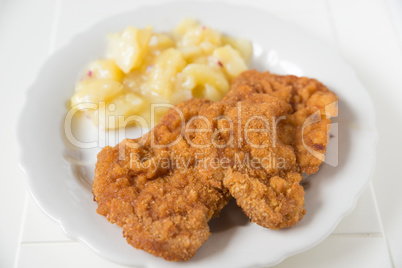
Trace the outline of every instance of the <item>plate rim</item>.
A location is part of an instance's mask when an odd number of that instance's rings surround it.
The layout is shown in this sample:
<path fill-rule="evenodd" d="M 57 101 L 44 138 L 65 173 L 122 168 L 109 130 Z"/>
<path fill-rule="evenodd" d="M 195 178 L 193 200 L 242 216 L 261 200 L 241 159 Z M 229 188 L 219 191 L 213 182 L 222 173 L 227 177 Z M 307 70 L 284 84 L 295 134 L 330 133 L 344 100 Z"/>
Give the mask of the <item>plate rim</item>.
<path fill-rule="evenodd" d="M 185 5 L 198 4 L 209 5 L 213 3 L 228 7 L 244 8 L 258 11 L 255 7 L 223 2 L 208 2 L 194 1 L 190 2 L 182 1 L 171 1 L 166 3 L 158 3 L 148 4 L 122 12 L 110 15 L 97 21 L 97 22 L 75 34 L 65 42 L 64 42 L 50 55 L 42 62 L 41 67 L 37 70 L 34 81 L 28 87 L 23 98 L 23 107 L 17 117 L 17 143 L 19 164 L 24 173 L 30 194 L 41 209 L 47 215 L 58 223 L 64 233 L 70 238 L 80 242 L 93 250 L 96 254 L 113 262 L 127 265 L 112 257 L 101 252 L 87 241 L 70 230 L 65 226 L 67 225 L 56 212 L 52 211 L 43 199 L 36 193 L 32 191 L 35 177 L 33 169 L 29 162 L 24 156 L 26 140 L 26 130 L 24 116 L 29 110 L 29 101 L 30 97 L 35 91 L 35 89 L 40 82 L 44 70 L 50 61 L 67 50 L 69 46 L 88 32 L 92 31 L 100 24 L 113 19 L 122 14 L 127 14 L 156 7 L 160 8 L 166 5 Z M 379 138 L 376 122 L 375 107 L 372 99 L 369 93 L 358 78 L 354 69 L 325 41 L 306 31 L 297 25 L 278 18 L 273 14 L 265 10 L 260 11 L 280 22 L 296 28 L 319 41 L 320 45 L 331 51 L 336 52 L 336 55 L 348 71 L 360 85 L 366 95 L 368 100 L 367 107 L 371 107 L 370 111 L 372 115 L 369 121 L 370 125 L 371 143 L 370 150 L 372 154 L 371 158 L 372 164 L 369 169 L 366 181 L 360 188 L 349 205 L 343 209 L 343 212 L 327 231 L 322 237 L 302 248 L 288 252 L 277 258 L 275 262 L 268 263 L 267 265 L 275 265 L 281 262 L 287 258 L 308 250 L 319 244 L 331 234 L 342 219 L 353 211 L 359 198 L 363 192 L 368 186 L 374 175 L 376 160 L 376 154 Z"/>

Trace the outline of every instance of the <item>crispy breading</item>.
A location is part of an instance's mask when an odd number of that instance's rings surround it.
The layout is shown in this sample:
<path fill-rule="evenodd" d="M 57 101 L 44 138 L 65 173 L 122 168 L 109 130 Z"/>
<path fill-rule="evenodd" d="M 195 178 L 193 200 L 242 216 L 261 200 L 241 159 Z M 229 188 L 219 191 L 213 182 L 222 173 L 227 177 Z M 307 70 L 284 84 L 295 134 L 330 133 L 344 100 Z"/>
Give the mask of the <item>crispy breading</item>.
<path fill-rule="evenodd" d="M 99 154 L 93 186 L 94 197 L 98 204 L 98 213 L 105 216 L 111 223 L 115 223 L 123 228 L 123 233 L 129 243 L 135 247 L 171 261 L 187 260 L 194 256 L 199 247 L 206 241 L 210 234 L 208 222 L 213 215 L 218 213 L 228 201 L 229 196 L 226 190 L 219 189 L 209 185 L 195 170 L 192 149 L 181 134 L 183 120 L 173 108 L 152 131 L 141 138 L 134 140 L 127 139 L 113 148 L 109 147 L 104 148 Z M 184 120 L 187 121 L 198 114 L 199 110 L 209 105 L 209 101 L 197 99 L 193 99 L 177 106 L 184 116 Z"/>
<path fill-rule="evenodd" d="M 336 116 L 338 111 L 337 106 L 338 97 L 321 83 L 315 79 L 304 77 L 298 77 L 291 75 L 284 76 L 272 74 L 268 72 L 259 72 L 254 70 L 250 70 L 239 75 L 233 82 L 231 92 L 225 97 L 227 98 L 231 95 L 237 95 L 236 91 L 245 85 L 249 85 L 253 92 L 270 94 L 290 103 L 292 110 L 284 120 L 279 121 L 278 126 L 278 136 L 280 140 L 287 144 L 292 146 L 295 150 L 298 165 L 305 174 L 312 174 L 318 171 L 319 167 L 324 162 L 324 156 L 328 142 L 328 135 L 331 125 L 330 117 Z"/>
<path fill-rule="evenodd" d="M 291 106 L 285 101 L 266 93 L 259 92 L 249 86 L 241 84 L 237 87 L 233 87 L 232 93 L 219 102 L 212 104 L 200 113 L 206 120 L 201 120 L 196 128 L 204 130 L 198 133 L 193 141 L 197 146 L 197 158 L 207 163 L 212 163 L 212 159 L 227 159 L 228 165 L 201 165 L 203 170 L 207 169 L 224 174 L 223 184 L 230 192 L 244 212 L 254 222 L 264 227 L 276 229 L 292 226 L 302 219 L 305 213 L 304 204 L 304 190 L 300 183 L 302 176 L 298 173 L 299 169 L 296 162 L 296 156 L 292 147 L 277 139 L 277 129 L 276 124 L 279 118 L 286 115 L 292 111 Z"/>
<path fill-rule="evenodd" d="M 208 107 L 200 114 L 208 118 L 210 131 L 201 133 L 195 138 L 196 144 L 203 144 L 210 143 L 208 147 L 201 150 L 198 154 L 204 161 L 210 158 L 229 159 L 229 167 L 219 167 L 220 172 L 225 174 L 223 182 L 239 205 L 252 221 L 262 226 L 274 229 L 289 227 L 294 225 L 303 218 L 305 213 L 304 204 L 304 190 L 300 184 L 303 173 L 311 174 L 316 172 L 324 160 L 323 156 L 328 142 L 328 133 L 330 129 L 330 116 L 335 116 L 337 112 L 337 96 L 316 80 L 303 77 L 273 75 L 268 72 L 263 73 L 252 70 L 243 73 L 233 81 L 231 90 L 223 100 Z M 199 128 L 206 128 L 205 124 Z M 240 159 L 240 163 L 234 159 Z"/>
<path fill-rule="evenodd" d="M 107 217 L 109 221 L 122 227 L 128 242 L 135 247 L 172 261 L 189 260 L 210 235 L 208 221 L 226 205 L 231 195 L 252 221 L 264 227 L 275 229 L 293 226 L 304 217 L 304 188 L 300 185 L 303 173 L 311 174 L 317 171 L 322 162 L 328 141 L 330 117 L 337 114 L 336 95 L 316 80 L 303 77 L 273 75 L 268 72 L 263 73 L 252 70 L 244 72 L 233 81 L 231 90 L 222 101 L 212 103 L 206 100 L 194 99 L 177 105 L 177 110 L 171 109 L 152 131 L 135 140 L 125 140 L 114 148 L 106 147 L 99 153 L 93 188 L 94 197 L 98 204 L 98 213 Z"/>
<path fill-rule="evenodd" d="M 337 96 L 317 80 L 304 77 L 274 75 L 268 72 L 263 73 L 252 70 L 243 73 L 232 83 L 232 90 L 225 99 L 229 98 L 233 95 L 269 94 L 289 103 L 292 107 L 290 112 L 282 120 L 278 119 L 276 131 L 278 140 L 277 144 L 284 144 L 292 146 L 296 159 L 295 165 L 291 168 L 282 169 L 278 174 L 272 177 L 265 177 L 265 183 L 259 183 L 264 180 L 257 181 L 248 179 L 250 172 L 242 175 L 235 173 L 224 181 L 231 193 L 236 199 L 238 204 L 252 220 L 263 226 L 275 229 L 292 226 L 302 219 L 304 214 L 304 190 L 299 184 L 303 173 L 310 174 L 315 173 L 324 160 L 324 155 L 328 142 L 328 135 L 330 128 L 330 117 L 337 115 Z M 244 91 L 245 84 L 251 87 Z M 259 196 L 258 199 L 252 196 Z"/>
<path fill-rule="evenodd" d="M 246 172 L 236 172 L 230 168 L 226 174 L 224 182 L 226 187 L 230 190 L 231 195 L 235 198 L 238 205 L 252 221 L 264 227 L 272 229 L 286 228 L 294 225 L 302 219 L 305 213 L 304 202 L 304 192 L 303 188 L 300 184 L 302 177 L 299 173 L 295 172 L 282 173 L 274 176 L 260 177 L 252 176 Z"/>

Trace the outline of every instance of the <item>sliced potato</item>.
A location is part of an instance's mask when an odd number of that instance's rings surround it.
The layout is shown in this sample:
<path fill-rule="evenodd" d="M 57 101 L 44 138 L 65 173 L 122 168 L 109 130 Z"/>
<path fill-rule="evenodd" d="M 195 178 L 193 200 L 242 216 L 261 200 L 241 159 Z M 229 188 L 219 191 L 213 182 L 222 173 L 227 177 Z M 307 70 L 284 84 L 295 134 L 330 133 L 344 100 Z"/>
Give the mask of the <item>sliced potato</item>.
<path fill-rule="evenodd" d="M 247 66 L 244 60 L 241 56 L 239 52 L 231 47 L 230 45 L 225 45 L 214 50 L 213 55 L 220 63 L 227 74 L 232 78 L 236 77 L 238 75 L 242 72 L 246 70 L 247 70 Z"/>
<path fill-rule="evenodd" d="M 94 115 L 98 117 L 94 119 L 95 123 L 102 125 L 106 129 L 110 129 L 119 128 L 135 124 L 136 120 L 130 120 L 129 116 L 133 115 L 139 112 L 143 109 L 144 101 L 141 97 L 134 93 L 128 92 L 128 93 L 119 95 L 110 101 L 107 105 L 105 110 L 103 114 L 98 111 Z"/>
<path fill-rule="evenodd" d="M 203 97 L 213 101 L 218 101 L 222 99 L 223 95 L 223 94 L 216 89 L 216 88 L 209 84 L 205 84 L 205 90 L 204 95 Z"/>
<path fill-rule="evenodd" d="M 150 39 L 149 44 L 149 46 L 153 49 L 165 49 L 171 47 L 175 45 L 175 42 L 172 37 L 166 34 L 158 33 L 154 33 Z"/>
<path fill-rule="evenodd" d="M 148 27 L 144 29 L 138 29 L 132 26 L 127 28 L 122 32 L 115 34 L 111 34 L 109 37 L 109 49 L 107 53 L 107 57 L 113 59 L 123 72 L 128 73 L 134 68 L 138 67 L 142 62 L 148 48 L 148 44 L 152 34 L 152 28 Z"/>
<path fill-rule="evenodd" d="M 253 52 L 252 44 L 249 40 L 242 38 L 234 38 L 226 36 L 223 36 L 222 39 L 224 44 L 228 44 L 238 51 L 239 51 L 246 63 L 248 63 L 251 59 Z"/>
<path fill-rule="evenodd" d="M 97 104 L 101 101 L 107 101 L 111 99 L 121 92 L 122 92 L 124 88 L 122 84 L 114 80 L 110 79 L 101 79 L 93 78 L 91 79 L 83 80 L 76 86 L 76 90 L 75 94 L 71 97 L 71 106 L 81 110 L 80 104 L 93 103 Z"/>
<path fill-rule="evenodd" d="M 199 25 L 196 27 L 190 28 L 190 29 L 186 31 L 179 42 L 180 47 L 181 46 L 192 46 L 196 45 L 198 46 L 204 42 L 207 42 L 212 45 L 216 46 L 220 46 L 222 43 L 222 37 L 221 33 L 210 28 L 203 26 Z"/>
<path fill-rule="evenodd" d="M 185 67 L 186 63 L 180 51 L 174 48 L 170 48 L 165 50 L 159 55 L 156 58 L 151 70 L 147 73 L 147 77 L 146 81 L 143 86 L 143 94 L 152 98 L 156 95 L 160 97 L 169 98 L 173 90 L 177 73 L 181 71 Z"/>
<path fill-rule="evenodd" d="M 182 74 L 184 79 L 183 87 L 188 89 L 195 90 L 194 94 L 198 96 L 203 95 L 206 93 L 200 94 L 198 91 L 200 90 L 200 86 L 204 88 L 207 83 L 217 89 L 221 94 L 226 93 L 229 89 L 229 83 L 226 78 L 223 72 L 219 68 L 215 68 L 205 64 L 192 63 L 188 65 L 183 69 Z"/>
<path fill-rule="evenodd" d="M 190 62 L 194 62 L 194 59 L 199 57 L 202 56 L 203 50 L 198 46 L 187 46 L 185 47 L 180 47 L 178 48 L 181 53 L 186 60 L 186 61 Z"/>
<path fill-rule="evenodd" d="M 124 74 L 116 64 L 114 60 L 108 59 L 102 59 L 104 60 L 99 60 L 95 61 L 90 64 L 89 63 L 88 69 L 87 76 L 95 78 L 106 79 L 110 79 L 114 80 L 118 82 L 121 82 L 124 76 Z"/>
<path fill-rule="evenodd" d="M 186 19 L 182 19 L 180 23 L 177 25 L 173 31 L 174 34 L 178 36 L 182 36 L 183 35 L 190 30 L 196 28 L 199 24 L 196 20 L 188 18 L 184 18 Z"/>

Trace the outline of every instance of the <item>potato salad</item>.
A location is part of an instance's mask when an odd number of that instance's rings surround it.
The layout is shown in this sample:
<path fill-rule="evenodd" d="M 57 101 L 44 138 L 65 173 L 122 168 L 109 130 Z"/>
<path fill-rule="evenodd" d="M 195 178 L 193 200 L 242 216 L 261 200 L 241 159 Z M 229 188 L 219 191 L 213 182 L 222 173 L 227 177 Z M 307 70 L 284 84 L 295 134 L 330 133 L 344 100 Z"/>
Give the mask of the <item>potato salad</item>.
<path fill-rule="evenodd" d="M 95 124 L 107 129 L 121 128 L 131 124 L 145 122 L 149 125 L 152 117 L 155 124 L 168 107 L 152 109 L 151 104 L 176 104 L 191 98 L 207 98 L 214 101 L 218 101 L 229 91 L 231 80 L 246 69 L 252 54 L 252 47 L 251 42 L 245 39 L 229 37 L 192 19 L 184 19 L 178 26 L 169 33 L 161 32 L 153 32 L 151 26 L 141 29 L 131 26 L 118 33 L 108 35 L 108 48 L 105 58 L 90 63 L 81 78 L 76 85 L 74 94 L 70 100 L 70 108 L 78 110 L 91 118 Z M 136 117 L 132 120 L 128 120 L 132 116 Z"/>

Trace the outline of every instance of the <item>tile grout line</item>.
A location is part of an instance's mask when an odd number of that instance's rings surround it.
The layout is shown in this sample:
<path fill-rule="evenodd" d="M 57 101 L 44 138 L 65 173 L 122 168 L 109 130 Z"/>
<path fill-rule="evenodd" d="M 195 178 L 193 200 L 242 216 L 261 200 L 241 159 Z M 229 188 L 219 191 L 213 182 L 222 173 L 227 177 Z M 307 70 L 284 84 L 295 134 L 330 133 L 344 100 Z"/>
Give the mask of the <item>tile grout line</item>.
<path fill-rule="evenodd" d="M 373 197 L 374 203 L 375 208 L 379 223 L 381 231 L 384 235 L 384 237 L 387 247 L 388 252 L 392 266 L 392 267 L 396 267 L 395 266 L 389 244 L 387 237 L 384 231 L 382 220 L 378 204 L 377 199 L 373 186 L 372 182 L 370 180 L 369 188 L 370 186 L 371 193 Z"/>
<path fill-rule="evenodd" d="M 51 38 L 49 43 L 49 47 L 48 54 L 50 54 L 54 51 L 56 42 L 61 9 L 61 0 L 57 0 L 55 5 L 55 9 L 52 28 L 51 29 Z M 21 245 L 28 246 L 36 246 L 52 244 L 58 245 L 62 245 L 69 244 L 71 245 L 80 244 L 74 241 L 45 241 L 43 242 L 20 242 L 17 251 L 17 261 L 18 259 Z M 332 34 L 336 43 L 337 50 L 341 55 L 341 48 L 338 35 L 333 21 L 333 17 L 331 11 L 331 7 L 329 1 L 330 0 L 326 0 L 327 11 L 329 16 Z M 381 218 L 379 213 L 379 209 L 373 187 L 371 181 L 369 186 L 374 200 L 374 204 L 376 213 L 379 220 L 380 227 L 382 234 L 385 238 L 387 244 L 389 255 L 390 253 L 389 246 L 385 235 L 383 227 Z M 341 233 L 339 234 L 331 234 L 331 236 L 338 237 L 349 236 L 353 237 L 361 235 L 364 237 L 368 236 L 368 238 L 373 237 L 378 237 L 382 235 L 379 233 L 364 233 L 360 234 L 356 233 L 346 234 Z M 29 192 L 25 197 L 24 206 L 24 213 L 22 222 L 24 224 L 27 210 L 28 197 Z M 20 237 L 19 241 L 21 241 L 22 233 L 22 228 L 20 231 Z M 391 254 L 391 263 L 393 263 Z"/>
<path fill-rule="evenodd" d="M 60 14 L 61 4 L 61 0 L 56 0 L 56 3 L 54 7 L 55 8 L 52 23 L 53 21 L 52 28 L 50 34 L 50 38 L 48 51 L 48 55 L 49 55 L 54 51 L 56 35 L 57 35 L 57 31 Z M 28 201 L 30 193 L 29 191 L 26 191 L 22 218 L 20 226 L 17 250 L 14 262 L 14 267 L 17 268 L 18 266 L 20 255 L 21 250 L 21 246 L 25 242 L 21 242 L 23 233 L 24 231 L 24 226 L 26 219 L 27 215 Z"/>
<path fill-rule="evenodd" d="M 18 265 L 21 248 L 21 242 L 24 230 L 24 225 L 26 220 L 27 214 L 28 201 L 30 193 L 27 189 L 25 192 L 25 194 L 24 205 L 22 213 L 22 217 L 20 225 L 19 233 L 18 238 L 18 243 L 15 256 L 14 263 L 14 267 L 17 268 Z"/>
<path fill-rule="evenodd" d="M 57 34 L 57 32 L 59 24 L 61 8 L 61 0 L 56 0 L 55 9 L 53 18 L 53 22 L 51 31 L 50 36 L 51 34 L 50 43 L 49 41 L 48 55 L 52 54 L 54 52 Z"/>
<path fill-rule="evenodd" d="M 375 233 L 371 233 L 367 232 L 368 233 L 334 233 L 329 236 L 329 238 L 341 237 L 346 238 L 350 237 L 357 238 L 383 238 L 385 234 L 376 232 Z"/>
<path fill-rule="evenodd" d="M 396 267 L 395 266 L 388 241 L 388 240 L 384 231 L 382 220 L 379 212 L 379 208 L 377 200 L 374 189 L 373 188 L 372 182 L 370 181 L 369 185 L 372 197 L 373 197 L 374 205 L 377 216 L 378 222 L 379 220 L 380 229 L 382 233 L 387 246 L 387 249 L 388 253 L 391 263 L 392 267 Z M 334 18 L 331 5 L 330 0 L 326 0 L 325 3 L 330 20 L 330 24 L 331 30 L 333 34 L 337 49 L 339 54 L 344 58 L 343 56 L 342 49 L 339 37 L 337 33 L 336 27 L 334 22 Z M 394 32 L 394 34 L 396 30 L 394 26 L 393 28 Z M 389 9 L 387 9 L 387 13 L 389 14 Z M 331 236 L 333 235 L 337 235 L 335 234 L 331 234 Z M 398 41 L 400 40 L 399 38 Z M 346 59 L 345 60 L 347 63 Z"/>
<path fill-rule="evenodd" d="M 28 247 L 36 247 L 52 245 L 56 246 L 69 245 L 80 245 L 80 243 L 76 241 L 43 241 L 21 242 L 20 244 L 20 248 L 21 246 Z M 381 238 L 385 237 L 383 233 L 335 233 L 337 234 L 332 234 L 327 238 L 361 238 L 366 239 Z"/>

